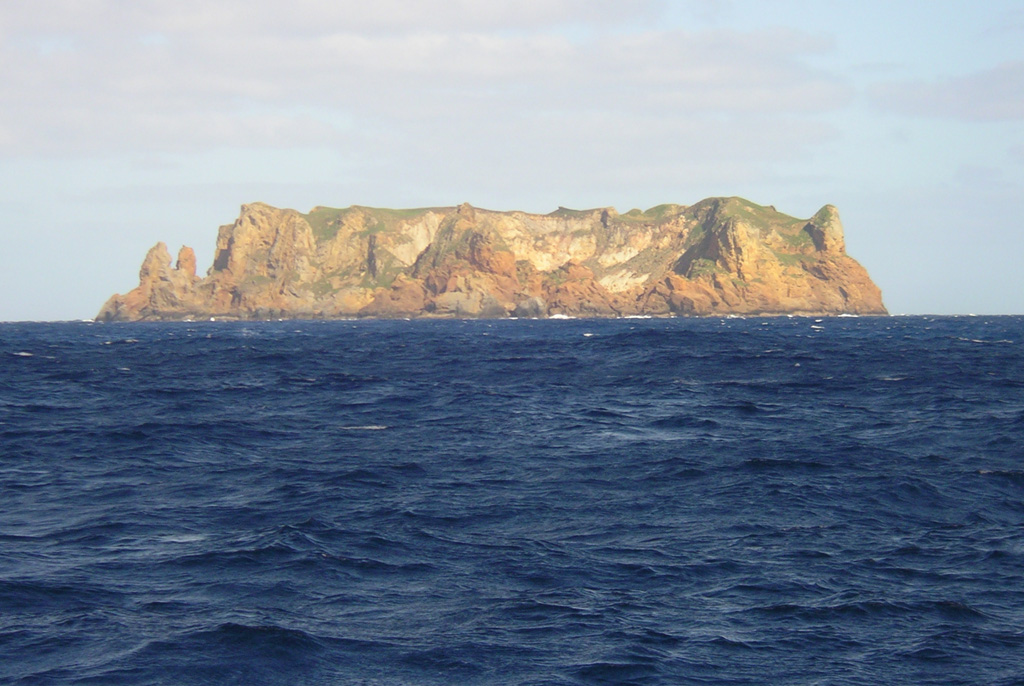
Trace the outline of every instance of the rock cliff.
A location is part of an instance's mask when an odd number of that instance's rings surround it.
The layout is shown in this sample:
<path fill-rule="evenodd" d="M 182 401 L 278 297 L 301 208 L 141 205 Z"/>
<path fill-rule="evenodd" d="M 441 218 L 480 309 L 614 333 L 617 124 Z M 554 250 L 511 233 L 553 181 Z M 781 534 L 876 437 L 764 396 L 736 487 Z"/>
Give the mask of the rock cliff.
<path fill-rule="evenodd" d="M 836 209 L 828 204 L 810 219 L 797 219 L 739 198 L 709 198 L 691 206 L 667 205 L 619 214 L 612 207 L 580 211 L 561 208 L 547 215 L 489 211 L 469 206 L 404 210 L 317 207 L 307 214 L 257 203 L 243 206 L 238 220 L 219 229 L 214 261 L 205 278 L 197 277 L 194 251 L 183 246 L 173 267 L 167 247 L 161 242 L 149 251 L 141 268 L 139 286 L 127 294 L 112 296 L 98 313 L 98 321 L 174 320 L 216 317 L 242 319 L 445 316 L 450 317 L 573 316 L 886 313 L 879 290 L 859 263 L 846 255 L 843 228 Z"/>

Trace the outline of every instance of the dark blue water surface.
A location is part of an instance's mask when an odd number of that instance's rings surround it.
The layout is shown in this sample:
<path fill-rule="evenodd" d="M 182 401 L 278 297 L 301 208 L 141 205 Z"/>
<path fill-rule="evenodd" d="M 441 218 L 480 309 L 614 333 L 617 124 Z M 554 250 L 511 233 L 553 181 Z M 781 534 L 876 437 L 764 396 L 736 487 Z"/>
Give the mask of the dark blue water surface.
<path fill-rule="evenodd" d="M 0 684 L 1024 684 L 1024 317 L 509 321 L 408 321 L 0 325 Z"/>

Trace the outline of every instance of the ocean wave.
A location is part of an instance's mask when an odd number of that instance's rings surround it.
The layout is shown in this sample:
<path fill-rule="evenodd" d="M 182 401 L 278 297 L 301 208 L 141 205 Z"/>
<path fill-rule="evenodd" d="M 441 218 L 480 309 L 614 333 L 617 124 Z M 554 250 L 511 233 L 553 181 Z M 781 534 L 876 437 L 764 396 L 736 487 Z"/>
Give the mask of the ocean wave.
<path fill-rule="evenodd" d="M 1024 643 L 1024 598 L 1017 589 L 1022 561 L 1020 435 L 1024 350 L 998 341 L 1024 341 L 1024 319 L 862 318 L 781 319 L 464 322 L 375 322 L 143 324 L 117 328 L 74 325 L 0 325 L 0 420 L 1 460 L 0 683 L 332 683 L 397 684 L 768 683 L 1010 683 Z"/>

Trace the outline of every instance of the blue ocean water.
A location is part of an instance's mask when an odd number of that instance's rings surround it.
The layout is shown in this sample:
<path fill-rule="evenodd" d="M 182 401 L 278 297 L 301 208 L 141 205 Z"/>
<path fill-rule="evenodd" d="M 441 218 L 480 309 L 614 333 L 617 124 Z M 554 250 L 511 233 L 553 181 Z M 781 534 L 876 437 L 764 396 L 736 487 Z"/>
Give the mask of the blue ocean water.
<path fill-rule="evenodd" d="M 0 330 L 0 684 L 1024 684 L 1024 317 L 894 317 L 520 321 L 383 321 L 131 324 L 2 324 Z"/>

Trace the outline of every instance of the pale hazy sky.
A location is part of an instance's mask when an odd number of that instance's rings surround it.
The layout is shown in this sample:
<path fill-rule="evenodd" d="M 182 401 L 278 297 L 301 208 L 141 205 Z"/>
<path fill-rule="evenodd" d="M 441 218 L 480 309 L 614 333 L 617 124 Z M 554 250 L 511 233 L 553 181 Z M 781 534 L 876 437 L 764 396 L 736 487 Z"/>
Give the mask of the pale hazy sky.
<path fill-rule="evenodd" d="M 409 207 L 459 204 L 547 213 L 558 206 L 644 208 L 666 202 L 690 204 L 708 196 L 738 195 L 807 218 L 826 202 L 837 205 L 846 228 L 848 251 L 868 268 L 893 313 L 1024 313 L 1024 0 L 361 0 L 1 0 L 0 8 L 0 320 L 92 318 L 109 295 L 133 289 L 144 253 L 157 241 L 194 246 L 203 272 L 210 264 L 218 225 L 232 223 L 241 204 L 258 200 L 307 212 L 314 205 Z"/>

